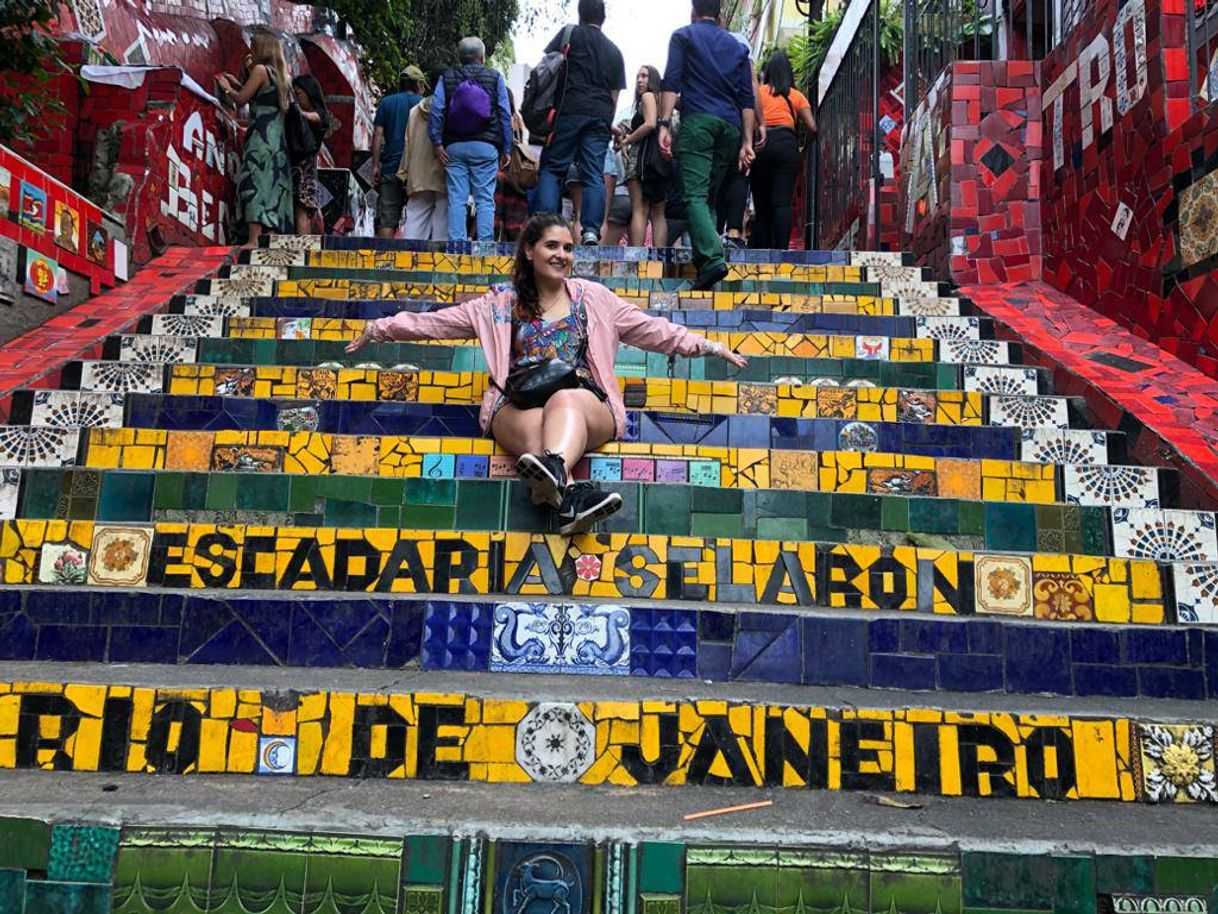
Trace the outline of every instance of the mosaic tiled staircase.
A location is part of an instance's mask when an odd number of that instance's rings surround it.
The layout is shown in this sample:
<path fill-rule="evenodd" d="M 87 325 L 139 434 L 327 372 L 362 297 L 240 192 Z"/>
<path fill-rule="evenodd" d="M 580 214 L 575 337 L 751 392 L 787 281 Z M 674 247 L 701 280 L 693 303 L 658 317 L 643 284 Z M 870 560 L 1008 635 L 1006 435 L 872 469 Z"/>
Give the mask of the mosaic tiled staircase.
<path fill-rule="evenodd" d="M 591 534 L 566 540 L 512 477 L 512 462 L 478 434 L 475 412 L 487 379 L 474 341 L 370 346 L 352 358 L 341 351 L 366 320 L 402 308 L 443 308 L 501 280 L 510 260 L 495 249 L 436 254 L 386 242 L 364 252 L 334 239 L 275 239 L 279 246 L 255 250 L 56 375 L 58 386 L 14 392 L 0 442 L 4 460 L 0 658 L 26 662 L 0 681 L 0 768 L 143 773 L 332 776 L 549 784 L 802 788 L 992 798 L 1216 804 L 1214 710 L 1218 689 L 1218 536 L 1212 511 L 1181 507 L 1175 470 L 1127 464 L 1124 431 L 1091 428 L 1083 401 L 1054 395 L 1046 372 L 1022 364 L 1019 343 L 995 339 L 991 321 L 896 255 L 795 253 L 738 262 L 719 292 L 687 293 L 689 265 L 644 252 L 582 251 L 576 272 L 754 357 L 745 371 L 622 349 L 617 362 L 630 417 L 625 439 L 590 456 L 575 473 L 621 492 L 626 507 Z M 406 688 L 367 670 L 415 671 Z"/>

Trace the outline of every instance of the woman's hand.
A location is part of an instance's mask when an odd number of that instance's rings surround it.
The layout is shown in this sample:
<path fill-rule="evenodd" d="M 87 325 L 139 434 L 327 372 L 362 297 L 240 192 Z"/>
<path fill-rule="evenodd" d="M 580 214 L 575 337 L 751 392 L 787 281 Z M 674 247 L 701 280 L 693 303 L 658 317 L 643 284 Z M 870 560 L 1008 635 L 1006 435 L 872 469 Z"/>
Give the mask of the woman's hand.
<path fill-rule="evenodd" d="M 708 342 L 707 354 L 714 355 L 721 358 L 736 368 L 742 368 L 747 365 L 748 361 L 747 357 L 738 354 L 723 344 L 716 342 Z"/>
<path fill-rule="evenodd" d="M 356 352 L 372 341 L 372 321 L 366 321 L 360 336 L 348 344 L 345 348 L 345 352 L 349 354 Z"/>

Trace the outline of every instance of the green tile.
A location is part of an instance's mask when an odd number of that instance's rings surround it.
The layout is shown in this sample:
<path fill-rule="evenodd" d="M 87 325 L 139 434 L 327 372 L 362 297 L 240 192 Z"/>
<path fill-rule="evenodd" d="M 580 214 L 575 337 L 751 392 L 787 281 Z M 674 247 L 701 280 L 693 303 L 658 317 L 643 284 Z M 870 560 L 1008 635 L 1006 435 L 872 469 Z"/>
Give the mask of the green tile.
<path fill-rule="evenodd" d="M 109 914 L 111 907 L 111 890 L 109 885 L 34 881 L 27 883 L 25 909 L 24 914 Z"/>
<path fill-rule="evenodd" d="M 808 527 L 806 518 L 794 518 L 758 517 L 755 536 L 759 539 L 776 540 L 806 540 L 808 536 Z"/>
<path fill-rule="evenodd" d="M 414 505 L 447 505 L 452 506 L 457 503 L 457 482 L 453 480 L 436 480 L 417 478 L 407 478 L 405 482 L 405 502 Z M 468 482 L 463 480 L 462 487 Z"/>
<path fill-rule="evenodd" d="M 171 472 L 156 473 L 153 503 L 153 507 L 158 510 L 165 510 L 180 509 L 183 504 L 184 485 L 185 479 L 184 474 Z"/>
<path fill-rule="evenodd" d="M 207 506 L 210 477 L 207 473 L 187 473 L 184 478 L 183 484 L 182 509 L 202 509 Z"/>
<path fill-rule="evenodd" d="M 1095 855 L 1096 891 L 1101 894 L 1125 893 L 1150 894 L 1154 892 L 1154 859 L 1148 856 L 1138 855 Z"/>
<path fill-rule="evenodd" d="M 985 531 L 986 503 L 977 501 L 960 501 L 959 506 L 959 533 L 963 535 L 978 536 L 983 536 Z"/>
<path fill-rule="evenodd" d="M 1099 507 L 1083 507 L 1078 509 L 1081 529 L 1082 551 L 1089 555 L 1108 555 L 1108 535 L 1107 510 Z"/>
<path fill-rule="evenodd" d="M 56 513 L 66 473 L 61 470 L 26 469 L 20 517 L 34 519 L 52 519 L 56 517 Z"/>
<path fill-rule="evenodd" d="M 288 510 L 293 513 L 310 512 L 315 510 L 317 501 L 316 488 L 316 477 L 306 476 L 292 476 L 290 484 L 290 494 Z"/>
<path fill-rule="evenodd" d="M 497 530 L 501 525 L 502 519 L 503 483 L 496 481 L 463 480 L 458 488 L 455 528 L 461 530 Z"/>
<path fill-rule="evenodd" d="M 213 473 L 207 477 L 207 487 L 206 508 L 213 510 L 231 510 L 235 508 L 238 479 L 238 474 L 232 473 Z"/>
<path fill-rule="evenodd" d="M 48 879 L 59 881 L 97 883 L 110 886 L 119 840 L 119 830 L 113 827 L 85 825 L 58 825 L 53 828 L 49 865 L 47 871 Z"/>
<path fill-rule="evenodd" d="M 909 531 L 916 532 L 955 535 L 959 529 L 958 503 L 954 499 L 926 498 L 909 498 Z"/>
<path fill-rule="evenodd" d="M 155 474 L 136 472 L 110 472 L 103 475 L 101 494 L 98 503 L 97 519 L 107 521 L 148 521 L 151 517 Z"/>
<path fill-rule="evenodd" d="M 654 484 L 643 487 L 643 532 L 651 534 L 666 535 L 688 535 L 690 527 L 690 487 L 679 485 Z"/>
<path fill-rule="evenodd" d="M 0 818 L 0 867 L 40 871 L 45 871 L 49 863 L 51 839 L 51 827 L 47 823 L 31 818 Z"/>
<path fill-rule="evenodd" d="M 881 504 L 881 528 L 885 531 L 906 531 L 910 529 L 910 499 L 895 497 L 883 498 Z"/>
<path fill-rule="evenodd" d="M 830 496 L 830 510 L 829 519 L 832 526 L 848 529 L 881 529 L 881 497 L 876 495 L 862 495 L 846 493 L 835 493 Z"/>
<path fill-rule="evenodd" d="M 993 502 L 988 505 L 986 523 L 986 544 L 988 549 L 1028 552 L 1036 552 L 1036 525 L 1035 506 L 1022 504 Z"/>
<path fill-rule="evenodd" d="M 742 491 L 738 489 L 712 488 L 703 488 L 699 487 L 691 496 L 691 510 L 705 514 L 740 514 L 742 510 Z"/>
<path fill-rule="evenodd" d="M 23 914 L 24 907 L 26 880 L 25 870 L 0 868 L 0 914 Z"/>
<path fill-rule="evenodd" d="M 402 521 L 402 516 L 403 508 L 398 506 L 381 506 L 376 508 L 376 527 L 384 529 L 396 529 L 405 527 Z"/>
<path fill-rule="evenodd" d="M 1178 893 L 1203 895 L 1210 899 L 1210 909 L 1214 910 L 1214 896 L 1218 896 L 1218 859 L 1193 857 L 1176 857 L 1162 856 L 1155 859 L 1155 892 L 1159 894 L 1174 894 Z"/>
<path fill-rule="evenodd" d="M 1056 873 L 1055 897 L 1053 907 L 1055 914 L 1096 914 L 1096 897 L 1094 864 L 1091 856 L 1054 856 L 1053 861 Z"/>
<path fill-rule="evenodd" d="M 642 842 L 639 846 L 639 891 L 643 893 L 664 893 L 677 894 L 683 890 L 683 861 L 685 846 L 679 843 L 655 842 Z"/>
<path fill-rule="evenodd" d="M 372 480 L 370 500 L 374 505 L 399 506 L 405 503 L 405 480 L 396 478 L 377 478 Z"/>
<path fill-rule="evenodd" d="M 370 499 L 372 478 L 367 477 L 339 475 L 320 477 L 317 490 L 319 495 L 325 498 L 360 502 L 367 503 Z"/>
<path fill-rule="evenodd" d="M 256 510 L 281 512 L 289 510 L 290 500 L 290 477 L 283 474 L 238 474 L 239 480 L 237 484 L 236 507 L 241 510 Z"/>
<path fill-rule="evenodd" d="M 1045 911 L 1052 910 L 1057 876 L 1052 859 L 1046 855 L 1042 856 L 981 852 L 962 852 L 961 857 L 963 884 L 963 899 L 966 909 L 972 906 L 983 906 L 987 908 L 1014 908 Z"/>
<path fill-rule="evenodd" d="M 691 512 L 690 516 L 691 524 L 691 535 L 706 537 L 724 537 L 739 538 L 743 536 L 743 517 L 739 514 L 704 514 Z"/>
<path fill-rule="evenodd" d="M 324 513 L 325 525 L 329 527 L 358 528 L 368 528 L 375 527 L 377 523 L 377 508 L 364 502 L 348 501 L 337 499 L 326 499 Z"/>

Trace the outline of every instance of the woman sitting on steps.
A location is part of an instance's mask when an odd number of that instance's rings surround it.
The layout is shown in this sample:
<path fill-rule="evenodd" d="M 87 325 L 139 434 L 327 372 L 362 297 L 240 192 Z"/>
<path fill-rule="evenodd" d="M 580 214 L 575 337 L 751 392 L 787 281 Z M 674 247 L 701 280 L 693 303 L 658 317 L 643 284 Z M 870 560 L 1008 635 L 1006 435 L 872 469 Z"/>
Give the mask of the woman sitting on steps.
<path fill-rule="evenodd" d="M 586 453 L 623 434 L 626 423 L 625 408 L 613 367 L 619 342 L 655 352 L 688 356 L 716 355 L 741 368 L 747 359 L 666 319 L 652 317 L 599 284 L 569 277 L 575 255 L 572 229 L 559 215 L 538 213 L 525 224 L 518 246 L 511 285 L 497 286 L 482 297 L 433 312 L 404 312 L 366 324 L 362 336 L 346 348 L 350 354 L 372 341 L 479 338 L 491 377 L 480 411 L 480 425 L 508 452 L 518 456 L 516 471 L 531 488 L 535 502 L 556 508 L 562 535 L 581 533 L 621 508 L 621 497 L 584 482 L 568 483 L 572 470 Z"/>

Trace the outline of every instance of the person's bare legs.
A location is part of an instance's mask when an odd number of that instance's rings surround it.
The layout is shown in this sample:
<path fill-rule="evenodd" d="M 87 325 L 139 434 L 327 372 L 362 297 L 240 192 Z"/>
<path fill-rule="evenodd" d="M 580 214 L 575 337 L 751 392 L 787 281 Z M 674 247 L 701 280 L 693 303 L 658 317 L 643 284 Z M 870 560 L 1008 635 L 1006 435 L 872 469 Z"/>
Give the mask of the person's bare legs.
<path fill-rule="evenodd" d="M 505 450 L 514 455 L 550 453 L 561 457 L 568 476 L 587 451 L 598 447 L 613 438 L 614 420 L 608 405 L 587 389 L 570 389 L 555 392 L 543 408 L 523 410 L 507 403 L 498 411 L 492 423 L 492 432 L 496 440 Z"/>
<path fill-rule="evenodd" d="M 666 218 L 666 200 L 650 202 L 649 212 L 652 229 L 652 248 L 666 248 L 668 244 L 668 228 Z"/>
<path fill-rule="evenodd" d="M 262 224 L 257 222 L 249 222 L 247 225 L 247 241 L 246 246 L 250 248 L 256 248 L 259 244 L 259 240 L 263 230 Z"/>
<path fill-rule="evenodd" d="M 631 219 L 628 242 L 631 247 L 640 247 L 644 245 L 648 218 L 648 205 L 643 197 L 642 184 L 637 178 L 627 181 L 627 187 L 631 204 Z"/>
<path fill-rule="evenodd" d="M 308 209 L 298 204 L 295 209 L 295 227 L 297 235 L 306 235 L 310 234 L 311 214 Z"/>

